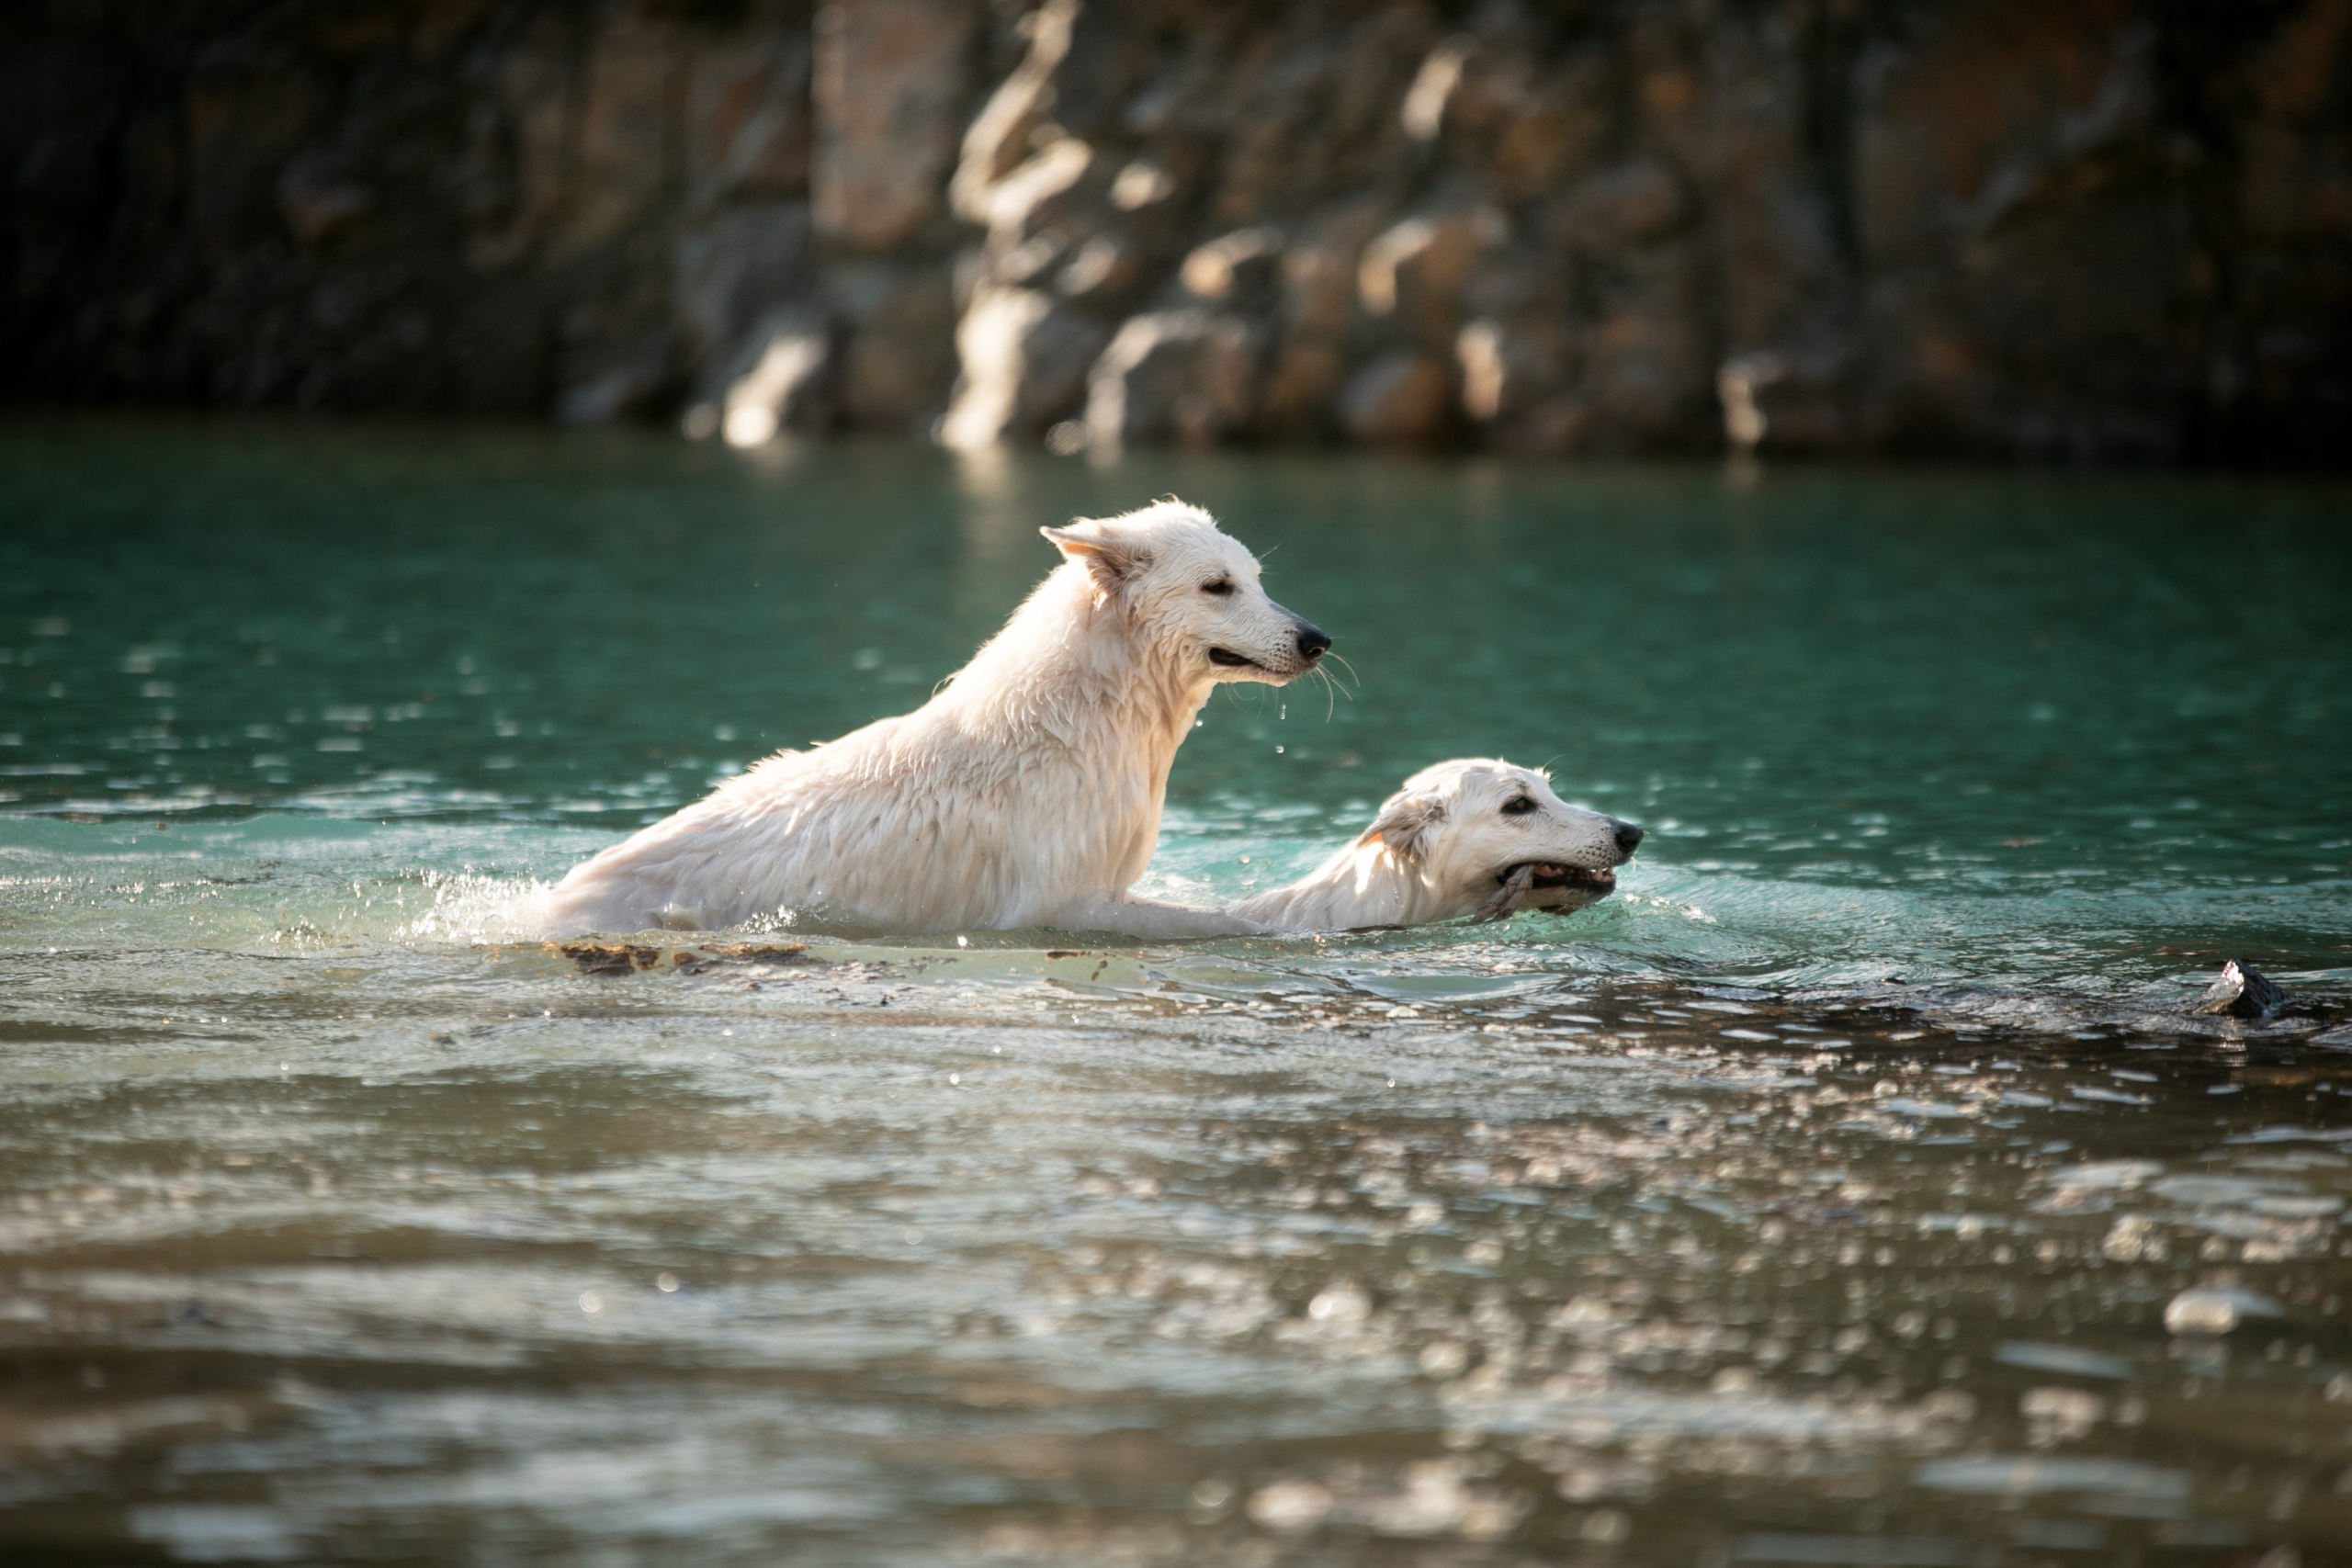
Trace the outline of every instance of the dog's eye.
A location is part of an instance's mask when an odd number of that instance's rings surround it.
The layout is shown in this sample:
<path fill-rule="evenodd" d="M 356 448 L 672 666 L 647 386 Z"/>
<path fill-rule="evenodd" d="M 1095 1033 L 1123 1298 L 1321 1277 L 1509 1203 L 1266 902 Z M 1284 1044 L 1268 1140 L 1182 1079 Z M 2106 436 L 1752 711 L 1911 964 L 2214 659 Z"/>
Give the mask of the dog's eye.
<path fill-rule="evenodd" d="M 1202 592 L 1216 596 L 1229 596 L 1234 591 L 1234 585 L 1230 580 L 1222 578 L 1203 585 Z"/>
<path fill-rule="evenodd" d="M 1500 808 L 1504 815 L 1522 815 L 1533 811 L 1536 807 L 1535 803 L 1531 797 L 1521 795 L 1506 801 Z"/>

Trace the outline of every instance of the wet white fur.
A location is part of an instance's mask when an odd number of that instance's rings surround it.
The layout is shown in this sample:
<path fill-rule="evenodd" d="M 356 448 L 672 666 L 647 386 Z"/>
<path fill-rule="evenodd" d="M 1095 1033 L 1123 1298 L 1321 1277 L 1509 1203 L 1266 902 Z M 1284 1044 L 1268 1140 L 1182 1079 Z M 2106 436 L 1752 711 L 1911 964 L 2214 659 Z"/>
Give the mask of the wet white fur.
<path fill-rule="evenodd" d="M 1497 892 L 1500 876 L 1510 867 L 1531 861 L 1595 870 L 1617 867 L 1630 858 L 1614 840 L 1618 819 L 1561 801 L 1542 772 L 1491 759 L 1457 759 L 1432 765 L 1408 779 L 1363 834 L 1309 874 L 1293 884 L 1226 907 L 1226 912 L 1279 931 L 1316 931 L 1418 924 L 1470 915 Z M 1590 891 L 1531 888 L 1520 907 L 1589 901 Z M 1517 816 L 1502 812 L 1503 804 L 1521 795 L 1534 802 L 1534 809 Z"/>
<path fill-rule="evenodd" d="M 1297 645 L 1304 624 L 1265 595 L 1255 558 L 1199 510 L 1170 501 L 1115 518 L 1045 530 L 1066 558 L 939 694 L 915 713 L 878 721 L 829 744 L 769 758 L 698 802 L 579 865 L 545 897 L 537 923 L 552 933 L 716 929 L 788 910 L 826 925 L 914 932 L 1048 926 L 1171 938 L 1255 931 L 1238 917 L 1126 897 L 1154 851 L 1171 760 L 1216 683 L 1235 679 L 1283 682 L 1309 668 Z M 1213 646 L 1257 661 L 1256 670 L 1211 663 Z M 1219 580 L 1232 584 L 1222 597 L 1203 590 Z"/>

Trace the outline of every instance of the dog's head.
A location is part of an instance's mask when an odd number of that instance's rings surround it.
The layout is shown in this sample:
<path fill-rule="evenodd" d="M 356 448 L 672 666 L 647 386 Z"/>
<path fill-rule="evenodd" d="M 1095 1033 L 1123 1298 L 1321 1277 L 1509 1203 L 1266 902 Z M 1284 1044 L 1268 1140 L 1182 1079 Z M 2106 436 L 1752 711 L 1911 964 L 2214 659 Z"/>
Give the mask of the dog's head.
<path fill-rule="evenodd" d="M 1088 574 L 1099 605 L 1117 604 L 1141 637 L 1189 670 L 1217 681 L 1253 681 L 1282 684 L 1314 667 L 1331 640 L 1315 626 L 1271 600 L 1261 586 L 1259 563 L 1248 549 L 1220 531 L 1207 513 L 1171 499 L 1119 517 L 1078 520 L 1067 527 L 1040 529 L 1069 560 Z"/>
<path fill-rule="evenodd" d="M 1467 914 L 1478 908 L 1522 865 L 1533 867 L 1532 882 L 1519 906 L 1574 909 L 1595 902 L 1614 887 L 1614 868 L 1630 860 L 1643 830 L 1607 815 L 1570 805 L 1555 795 L 1544 773 L 1490 759 L 1456 759 L 1421 770 L 1387 800 L 1358 844 L 1378 843 L 1439 897 L 1445 914 Z"/>

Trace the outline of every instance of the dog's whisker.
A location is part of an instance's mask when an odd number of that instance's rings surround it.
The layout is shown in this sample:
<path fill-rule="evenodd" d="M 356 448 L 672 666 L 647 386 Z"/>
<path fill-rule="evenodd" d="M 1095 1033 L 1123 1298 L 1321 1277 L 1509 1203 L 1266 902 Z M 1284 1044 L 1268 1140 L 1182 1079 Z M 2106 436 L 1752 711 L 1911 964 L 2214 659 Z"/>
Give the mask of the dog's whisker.
<path fill-rule="evenodd" d="M 1331 716 L 1331 705 L 1328 691 L 1329 682 L 1318 666 L 1309 670 L 1305 678 L 1322 678 L 1327 687 L 1327 723 Z"/>
<path fill-rule="evenodd" d="M 1332 716 L 1338 696 L 1346 696 L 1353 701 L 1354 694 L 1328 671 L 1318 668 L 1317 671 L 1327 687 L 1327 723 Z"/>

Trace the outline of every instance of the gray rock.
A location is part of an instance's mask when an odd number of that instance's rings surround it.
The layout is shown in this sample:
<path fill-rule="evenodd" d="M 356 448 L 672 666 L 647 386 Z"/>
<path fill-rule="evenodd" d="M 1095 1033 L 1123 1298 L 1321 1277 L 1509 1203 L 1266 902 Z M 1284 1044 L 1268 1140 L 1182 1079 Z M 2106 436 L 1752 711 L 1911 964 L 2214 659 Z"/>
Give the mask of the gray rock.
<path fill-rule="evenodd" d="M 1483 207 L 1408 218 L 1382 231 L 1365 247 L 1357 268 L 1359 307 L 1367 318 L 1393 321 L 1403 335 L 1426 351 L 1442 354 L 1449 350 L 1460 321 L 1462 293 L 1475 265 L 1487 252 L 1508 238 L 1508 223 L 1496 209 Z"/>
<path fill-rule="evenodd" d="M 2227 1016 L 2254 1021 L 2267 1019 L 2286 1005 L 2289 995 L 2245 960 L 2233 960 L 2224 963 L 2220 975 L 2190 1010 L 2199 1014 Z"/>
<path fill-rule="evenodd" d="M 1539 325 L 1483 317 L 1466 323 L 1456 336 L 1454 347 L 1460 379 L 1462 410 L 1469 419 L 1490 429 L 1505 429 L 1564 380 L 1563 352 L 1555 336 Z"/>
<path fill-rule="evenodd" d="M 1012 350 L 964 360 L 955 428 L 1023 439 L 1076 409 L 1085 371 L 1124 321 L 1190 305 L 1241 317 L 1259 336 L 1250 389 L 1121 426 L 1276 440 L 1453 440 L 1503 451 L 1715 452 L 1747 430 L 1759 451 L 2343 462 L 2352 378 L 2342 127 L 2352 120 L 2352 42 L 2335 0 L 2245 6 L 1752 4 L 1662 12 L 1638 4 L 1212 7 L 1163 0 L 1001 6 L 969 0 L 660 0 L 564 7 L 538 0 L 286 1 L 254 8 L 62 5 L 16 8 L 0 51 L 0 397 L 538 412 L 594 421 L 716 404 L 748 333 L 778 309 L 826 318 L 836 421 L 901 431 L 946 407 L 959 335 Z"/>
<path fill-rule="evenodd" d="M 1229 309 L 1270 307 L 1278 284 L 1283 245 L 1282 231 L 1270 225 L 1258 225 L 1226 234 L 1194 248 L 1185 258 L 1178 275 L 1186 290 L 1200 300 Z"/>
<path fill-rule="evenodd" d="M 773 311 L 809 301 L 816 292 L 820 275 L 813 246 L 809 210 L 807 201 L 786 200 L 747 206 L 724 212 L 678 235 L 672 251 L 673 306 L 697 382 L 707 397 L 719 389 L 715 383 L 741 357 L 742 335 L 757 321 Z"/>
<path fill-rule="evenodd" d="M 279 200 L 288 228 L 300 245 L 313 250 L 353 236 L 362 229 L 378 204 L 375 192 L 364 183 L 342 176 L 330 161 L 319 159 L 297 159 L 279 180 Z"/>
<path fill-rule="evenodd" d="M 864 428 L 924 434 L 945 409 L 956 371 L 954 345 L 955 310 L 951 268 L 944 263 L 920 262 L 911 264 L 871 263 L 834 266 L 827 275 L 827 291 L 846 340 L 842 346 L 841 409 L 848 423 Z"/>
<path fill-rule="evenodd" d="M 729 445 L 746 448 L 763 445 L 783 431 L 821 432 L 832 423 L 837 408 L 839 366 L 835 328 L 822 311 L 789 305 L 768 312 L 742 339 L 726 368 L 723 391 L 717 403 L 718 432 Z"/>
<path fill-rule="evenodd" d="M 1424 446 L 1437 443 L 1448 434 L 1453 401 L 1453 379 L 1444 362 L 1412 351 L 1396 351 L 1372 362 L 1350 381 L 1341 398 L 1341 421 L 1348 434 L 1356 440 L 1371 446 Z"/>
<path fill-rule="evenodd" d="M 989 284 L 978 288 L 956 327 L 956 339 L 960 370 L 953 398 L 939 432 L 943 444 L 962 450 L 979 449 L 1012 436 L 1033 436 L 1076 410 L 1091 364 L 1110 333 L 1099 321 L 1045 290 Z"/>
<path fill-rule="evenodd" d="M 813 123 L 809 87 L 813 39 L 806 33 L 776 28 L 726 36 L 690 56 L 681 131 L 688 208 L 705 213 L 740 203 L 758 204 L 807 197 Z"/>
<path fill-rule="evenodd" d="M 590 378 L 566 387 L 556 399 L 555 416 L 560 423 L 579 427 L 609 424 L 649 409 L 668 390 L 671 380 L 670 368 L 663 356 L 651 355 L 611 367 Z"/>
<path fill-rule="evenodd" d="M 987 225 L 990 222 L 992 190 L 1027 157 L 1033 138 L 1057 96 L 1057 73 L 1070 52 L 1073 31 L 1080 11 L 1078 0 L 1048 0 L 1028 18 L 1028 46 L 1017 66 L 993 92 L 964 134 L 949 193 L 956 214 L 969 223 Z"/>
<path fill-rule="evenodd" d="M 1175 441 L 1187 446 L 1208 446 L 1243 430 L 1250 419 L 1258 378 L 1261 334 L 1241 317 L 1195 307 L 1139 315 L 1125 322 L 1090 372 L 1084 423 L 1090 444 L 1112 451 L 1127 443 Z"/>
<path fill-rule="evenodd" d="M 1685 225 L 1692 208 L 1679 181 L 1660 162 L 1644 159 L 1591 175 L 1568 189 L 1552 222 L 1559 243 L 1588 251 L 1610 252 L 1663 238 Z"/>
<path fill-rule="evenodd" d="M 976 0 L 828 0 L 816 13 L 813 93 L 817 130 L 809 174 L 816 227 L 820 237 L 856 252 L 880 254 L 918 238 L 932 220 L 946 212 L 946 184 L 970 105 L 975 40 L 983 8 Z"/>

